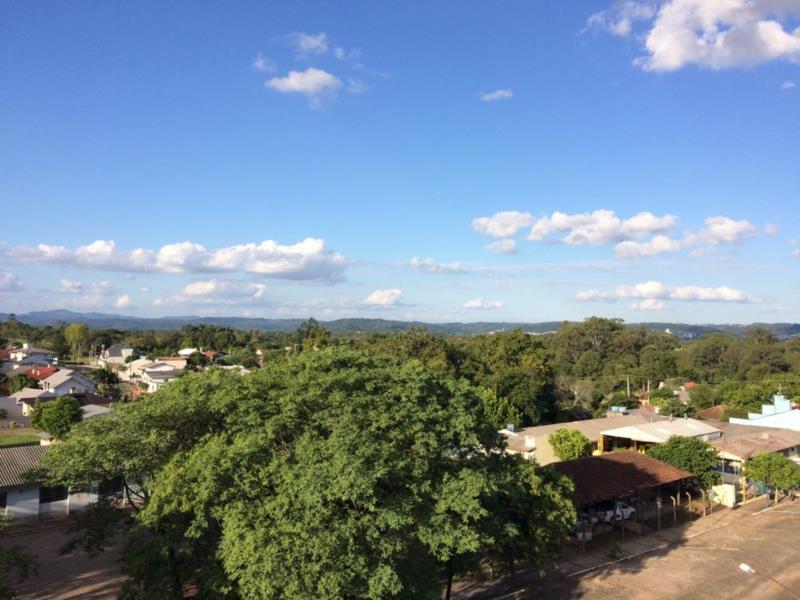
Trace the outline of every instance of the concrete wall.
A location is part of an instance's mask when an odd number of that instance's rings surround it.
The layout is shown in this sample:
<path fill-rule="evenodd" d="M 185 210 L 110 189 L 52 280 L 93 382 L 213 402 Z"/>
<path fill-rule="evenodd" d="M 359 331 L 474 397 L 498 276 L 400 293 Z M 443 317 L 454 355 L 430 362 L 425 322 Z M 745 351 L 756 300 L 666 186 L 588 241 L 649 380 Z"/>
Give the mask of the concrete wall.
<path fill-rule="evenodd" d="M 17 519 L 36 518 L 39 514 L 39 494 L 38 487 L 29 487 L 27 488 L 19 487 L 3 489 L 7 493 L 6 505 L 6 515 L 11 519 Z"/>

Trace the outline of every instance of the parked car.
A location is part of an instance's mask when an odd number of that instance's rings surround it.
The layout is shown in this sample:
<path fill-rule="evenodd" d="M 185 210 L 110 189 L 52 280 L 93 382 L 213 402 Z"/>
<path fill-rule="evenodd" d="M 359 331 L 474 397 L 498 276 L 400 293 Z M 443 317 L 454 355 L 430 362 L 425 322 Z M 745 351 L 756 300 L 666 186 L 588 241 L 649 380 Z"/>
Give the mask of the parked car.
<path fill-rule="evenodd" d="M 595 506 L 594 514 L 600 522 L 607 523 L 614 521 L 626 520 L 636 515 L 636 509 L 621 501 L 611 502 L 613 501 L 604 501 Z"/>

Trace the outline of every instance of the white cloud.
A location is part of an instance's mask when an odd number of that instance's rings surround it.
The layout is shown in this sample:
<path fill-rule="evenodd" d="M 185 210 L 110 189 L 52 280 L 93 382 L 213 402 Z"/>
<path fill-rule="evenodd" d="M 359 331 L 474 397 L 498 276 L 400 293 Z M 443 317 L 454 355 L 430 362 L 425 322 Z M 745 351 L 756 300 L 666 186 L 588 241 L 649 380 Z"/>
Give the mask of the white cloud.
<path fill-rule="evenodd" d="M 464 267 L 458 262 L 454 262 L 444 263 L 435 261 L 430 258 L 424 258 L 412 257 L 409 264 L 412 268 L 437 273 L 460 273 L 464 271 Z"/>
<path fill-rule="evenodd" d="M 0 292 L 4 292 L 13 291 L 20 289 L 21 287 L 19 279 L 16 275 L 8 272 L 0 272 Z"/>
<path fill-rule="evenodd" d="M 58 291 L 65 293 L 78 293 L 82 291 L 84 286 L 83 282 L 70 280 L 66 278 L 62 278 L 59 283 Z"/>
<path fill-rule="evenodd" d="M 633 32 L 643 41 L 645 54 L 634 62 L 644 69 L 654 71 L 674 71 L 691 64 L 716 69 L 749 66 L 775 60 L 800 61 L 800 27 L 795 26 L 800 7 L 796 0 L 669 0 L 659 4 L 657 12 L 648 15 L 646 6 L 656 6 L 652 3 L 618 2 L 608 10 L 590 17 L 588 26 L 599 26 L 618 35 L 627 35 Z"/>
<path fill-rule="evenodd" d="M 587 29 L 594 28 L 602 29 L 614 35 L 625 37 L 631 33 L 634 23 L 641 21 L 652 19 L 655 14 L 655 8 L 651 3 L 628 1 L 616 2 L 611 10 L 598 12 L 590 16 L 587 22 Z"/>
<path fill-rule="evenodd" d="M 639 308 L 646 306 L 653 307 L 661 300 L 715 302 L 748 303 L 760 303 L 760 298 L 748 295 L 739 290 L 725 286 L 716 287 L 684 286 L 670 287 L 658 281 L 653 280 L 633 285 L 618 285 L 613 293 L 594 290 L 581 292 L 576 295 L 576 300 L 588 302 L 611 302 L 621 299 L 629 298 L 643 300 L 639 304 Z M 661 304 L 661 309 L 665 306 Z"/>
<path fill-rule="evenodd" d="M 146 294 L 151 292 L 151 289 L 148 287 L 146 286 L 139 288 L 139 292 L 142 293 Z"/>
<path fill-rule="evenodd" d="M 299 56 L 318 55 L 326 53 L 328 49 L 328 42 L 326 33 L 322 32 L 314 34 L 299 32 L 288 35 L 290 42 Z"/>
<path fill-rule="evenodd" d="M 649 212 L 641 212 L 625 220 L 620 219 L 614 211 L 602 209 L 590 213 L 568 214 L 556 211 L 550 215 L 536 220 L 528 236 L 529 240 L 538 241 L 552 238 L 552 234 L 557 234 L 556 240 L 568 244 L 584 244 L 601 245 L 671 230 L 677 225 L 677 218 L 672 215 L 656 216 Z"/>
<path fill-rule="evenodd" d="M 800 249 L 797 249 L 792 252 L 792 256 L 796 257 L 800 257 Z"/>
<path fill-rule="evenodd" d="M 160 306 L 181 304 L 186 305 L 213 305 L 217 304 L 238 305 L 260 304 L 267 294 L 267 285 L 228 279 L 211 278 L 211 279 L 194 281 L 189 283 L 179 292 L 166 297 L 156 298 L 153 303 Z"/>
<path fill-rule="evenodd" d="M 375 290 L 371 293 L 363 300 L 363 304 L 379 306 L 391 306 L 396 304 L 402 294 L 401 290 L 397 288 L 392 288 L 388 289 L 379 289 Z"/>
<path fill-rule="evenodd" d="M 480 95 L 480 100 L 484 102 L 492 102 L 500 100 L 508 100 L 513 97 L 513 93 L 511 89 L 499 89 Z"/>
<path fill-rule="evenodd" d="M 511 211 L 501 211 L 489 217 L 482 217 L 473 219 L 472 224 L 473 228 L 480 232 L 491 236 L 504 238 L 516 235 L 519 230 L 530 226 L 533 222 L 533 218 L 531 214 L 527 212 Z"/>
<path fill-rule="evenodd" d="M 619 299 L 611 293 L 595 290 L 590 290 L 588 291 L 580 292 L 576 294 L 575 299 L 581 302 L 604 302 L 611 303 L 615 302 Z"/>
<path fill-rule="evenodd" d="M 770 223 L 765 224 L 763 229 L 765 234 L 769 236 L 774 236 L 778 235 L 779 231 L 779 227 L 777 225 Z"/>
<path fill-rule="evenodd" d="M 348 262 L 344 256 L 326 249 L 323 239 L 308 238 L 295 244 L 285 246 L 269 239 L 259 243 L 247 243 L 210 250 L 199 244 L 187 241 L 165 245 L 155 250 L 142 248 L 126 251 L 118 249 L 114 241 L 98 240 L 86 246 L 80 246 L 74 249 L 43 244 L 36 246 L 15 246 L 6 251 L 7 256 L 21 263 L 54 265 L 128 272 L 165 272 L 169 273 L 200 272 L 242 272 L 277 278 L 301 280 L 316 279 L 337 279 Z"/>
<path fill-rule="evenodd" d="M 782 90 L 789 90 L 795 88 L 796 86 L 795 82 L 790 80 L 786 80 L 780 86 Z"/>
<path fill-rule="evenodd" d="M 304 95 L 314 103 L 326 94 L 333 94 L 341 88 L 342 84 L 341 80 L 334 75 L 321 69 L 310 67 L 303 71 L 290 71 L 285 77 L 275 77 L 268 80 L 265 86 L 282 93 L 299 93 Z"/>
<path fill-rule="evenodd" d="M 640 310 L 662 310 L 667 308 L 666 304 L 659 300 L 652 298 L 648 298 L 636 303 L 631 305 L 633 309 Z"/>
<path fill-rule="evenodd" d="M 675 239 L 665 235 L 657 235 L 645 242 L 627 240 L 619 243 L 615 247 L 615 254 L 622 258 L 636 258 L 683 250 L 692 247 L 739 243 L 757 233 L 757 229 L 751 222 L 744 220 L 737 221 L 725 216 L 713 216 L 705 219 L 705 227 L 695 233 L 691 233 L 680 239 Z"/>
<path fill-rule="evenodd" d="M 469 300 L 463 304 L 463 308 L 467 309 L 486 310 L 499 309 L 504 306 L 504 302 L 496 300 L 492 301 L 488 301 L 481 297 L 480 297 Z"/>
<path fill-rule="evenodd" d="M 517 241 L 511 238 L 505 238 L 490 243 L 485 247 L 489 251 L 496 254 L 513 254 L 517 252 Z"/>
<path fill-rule="evenodd" d="M 266 57 L 261 53 L 259 52 L 256 56 L 251 63 L 251 68 L 255 71 L 265 73 L 273 73 L 277 71 L 277 65 L 270 59 Z"/>
<path fill-rule="evenodd" d="M 126 308 L 130 303 L 130 298 L 128 294 L 123 294 L 116 299 L 115 304 L 115 308 Z"/>

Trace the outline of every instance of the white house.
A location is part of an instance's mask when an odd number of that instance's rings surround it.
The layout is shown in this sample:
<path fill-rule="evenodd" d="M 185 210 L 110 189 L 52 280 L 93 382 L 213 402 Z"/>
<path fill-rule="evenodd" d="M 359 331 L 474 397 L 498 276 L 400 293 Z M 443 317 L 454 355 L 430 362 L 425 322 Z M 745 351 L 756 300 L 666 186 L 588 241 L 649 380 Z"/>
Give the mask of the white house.
<path fill-rule="evenodd" d="M 178 351 L 178 355 L 184 359 L 199 351 L 198 348 L 184 348 Z"/>
<path fill-rule="evenodd" d="M 147 386 L 147 391 L 151 393 L 156 391 L 168 383 L 178 378 L 184 371 L 177 369 L 166 363 L 157 363 L 144 370 L 140 379 L 141 383 Z"/>
<path fill-rule="evenodd" d="M 17 349 L 12 349 L 9 354 L 11 361 L 15 364 L 14 369 L 23 366 L 44 365 L 48 365 L 57 363 L 57 357 L 53 351 L 34 347 L 27 343 L 23 343 L 22 347 Z"/>
<path fill-rule="evenodd" d="M 59 371 L 39 382 L 41 388 L 58 396 L 77 393 L 94 393 L 96 390 L 96 385 L 92 380 L 79 372 L 68 369 L 60 369 Z"/>
<path fill-rule="evenodd" d="M 778 428 L 800 431 L 800 409 L 794 407 L 791 401 L 782 395 L 773 395 L 773 404 L 762 404 L 762 408 L 761 413 L 749 413 L 747 418 L 729 418 L 730 423 L 741 425 Z"/>
<path fill-rule="evenodd" d="M 123 343 L 110 345 L 107 349 L 102 350 L 97 360 L 98 366 L 105 367 L 112 365 L 124 365 L 127 358 L 134 355 L 135 349 L 130 345 Z"/>
<path fill-rule="evenodd" d="M 118 496 L 121 491 L 121 481 L 103 484 L 88 491 L 72 491 L 63 486 L 44 486 L 36 482 L 28 482 L 23 479 L 23 474 L 38 465 L 48 449 L 47 445 L 0 448 L 0 513 L 12 520 L 37 518 L 68 515 L 71 511 L 78 510 L 97 500 L 100 494 L 108 496 Z"/>

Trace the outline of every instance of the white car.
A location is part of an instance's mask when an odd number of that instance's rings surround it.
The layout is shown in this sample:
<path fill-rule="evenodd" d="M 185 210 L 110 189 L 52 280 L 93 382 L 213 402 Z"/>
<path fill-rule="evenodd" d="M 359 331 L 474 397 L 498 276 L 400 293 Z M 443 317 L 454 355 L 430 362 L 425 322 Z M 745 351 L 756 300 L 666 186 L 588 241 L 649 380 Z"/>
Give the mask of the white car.
<path fill-rule="evenodd" d="M 636 513 L 636 509 L 623 502 L 619 501 L 613 502 L 607 501 L 599 504 L 595 507 L 594 514 L 600 522 L 609 523 L 613 520 L 618 521 L 626 520 L 632 518 Z"/>

